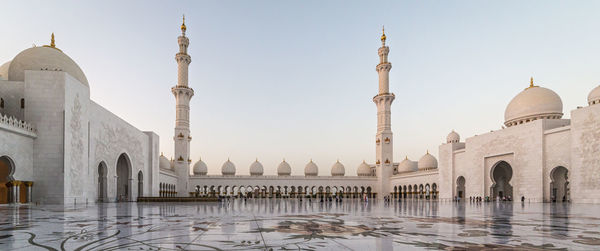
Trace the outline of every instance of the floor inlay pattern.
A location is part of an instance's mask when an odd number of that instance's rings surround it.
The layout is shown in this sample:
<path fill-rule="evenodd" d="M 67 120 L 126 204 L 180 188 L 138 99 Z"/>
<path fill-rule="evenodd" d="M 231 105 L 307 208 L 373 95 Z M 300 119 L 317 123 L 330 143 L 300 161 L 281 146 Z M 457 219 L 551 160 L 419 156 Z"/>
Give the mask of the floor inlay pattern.
<path fill-rule="evenodd" d="M 510 203 L 462 203 L 421 201 L 407 201 L 386 203 L 373 201 L 367 203 L 359 200 L 347 199 L 340 203 L 287 199 L 239 199 L 227 202 L 174 204 L 158 203 L 111 203 L 95 205 L 68 205 L 64 206 L 42 205 L 0 206 L 0 250 L 324 250 L 351 250 L 462 249 L 541 250 L 600 250 L 600 205 L 572 204 Z"/>

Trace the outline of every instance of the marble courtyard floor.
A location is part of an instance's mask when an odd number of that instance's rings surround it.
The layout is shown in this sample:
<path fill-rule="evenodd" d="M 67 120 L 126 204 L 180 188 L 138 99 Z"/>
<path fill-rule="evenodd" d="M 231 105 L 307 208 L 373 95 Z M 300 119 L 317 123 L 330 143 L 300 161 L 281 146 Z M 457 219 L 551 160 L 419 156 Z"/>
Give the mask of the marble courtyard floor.
<path fill-rule="evenodd" d="M 481 204 L 422 201 L 393 202 L 387 205 L 381 201 L 362 202 L 358 200 L 346 199 L 343 203 L 311 201 L 305 200 L 301 203 L 296 199 L 240 199 L 229 202 L 173 204 L 157 203 L 110 203 L 95 205 L 44 205 L 0 206 L 0 250 L 272 250 L 369 250 L 451 249 L 548 250 L 558 249 L 591 250 L 600 250 L 600 205 L 574 204 L 510 203 L 485 203 Z"/>

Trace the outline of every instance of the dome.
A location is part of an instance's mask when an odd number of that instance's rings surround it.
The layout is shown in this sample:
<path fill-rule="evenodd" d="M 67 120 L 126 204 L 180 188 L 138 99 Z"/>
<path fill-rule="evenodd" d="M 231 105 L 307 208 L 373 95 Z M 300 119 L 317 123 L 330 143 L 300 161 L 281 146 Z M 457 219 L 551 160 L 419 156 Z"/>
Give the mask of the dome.
<path fill-rule="evenodd" d="M 236 169 L 234 164 L 228 159 L 222 166 L 222 175 L 235 175 Z"/>
<path fill-rule="evenodd" d="M 284 159 L 279 165 L 277 169 L 277 171 L 278 175 L 283 176 L 287 176 L 291 175 L 291 167 Z"/>
<path fill-rule="evenodd" d="M 406 157 L 403 161 L 399 163 L 397 170 L 398 170 L 398 173 L 409 172 L 417 171 L 418 170 L 417 163 L 408 159 L 407 155 Z M 437 161 L 436 162 L 437 164 Z"/>
<path fill-rule="evenodd" d="M 358 166 L 357 171 L 357 175 L 360 176 L 371 176 L 371 167 L 364 161 Z"/>
<path fill-rule="evenodd" d="M 343 164 L 339 162 L 339 159 L 331 168 L 331 175 L 334 176 L 344 176 L 345 174 L 345 168 Z"/>
<path fill-rule="evenodd" d="M 589 93 L 587 100 L 589 105 L 592 105 L 600 103 L 600 85 L 596 87 Z M 2 67 L 0 67 L 0 75 L 2 71 L 1 72 Z"/>
<path fill-rule="evenodd" d="M 206 175 L 207 173 L 207 165 L 200 159 L 195 163 L 193 167 L 193 171 L 194 175 Z"/>
<path fill-rule="evenodd" d="M 453 130 L 448 134 L 447 139 L 447 143 L 456 143 L 460 142 L 460 135 Z"/>
<path fill-rule="evenodd" d="M 318 174 L 318 168 L 316 164 L 311 160 L 305 167 L 305 176 L 317 176 Z"/>
<path fill-rule="evenodd" d="M 161 152 L 161 156 L 159 158 L 159 168 L 162 169 L 167 169 L 165 170 L 171 169 L 171 161 L 169 161 Z"/>
<path fill-rule="evenodd" d="M 8 80 L 8 71 L 11 61 L 9 61 L 5 63 L 1 65 L 0 66 L 0 80 Z"/>
<path fill-rule="evenodd" d="M 61 51 L 55 48 L 49 47 L 35 47 L 24 50 L 20 53 L 11 61 L 8 72 L 8 80 L 15 81 L 24 81 L 24 74 L 25 70 L 33 70 L 62 71 L 68 73 L 84 85 L 89 87 L 87 79 L 80 67 L 69 57 Z"/>
<path fill-rule="evenodd" d="M 427 152 L 424 156 L 419 159 L 418 164 L 418 170 L 436 169 L 438 166 L 437 159 L 433 156 Z"/>
<path fill-rule="evenodd" d="M 249 170 L 251 176 L 258 176 L 263 175 L 263 165 L 257 160 L 251 164 Z"/>
<path fill-rule="evenodd" d="M 560 97 L 553 91 L 549 89 L 533 85 L 533 79 L 531 85 L 512 99 L 505 110 L 505 126 L 511 126 L 528 122 L 537 119 L 560 119 L 563 115 L 562 111 L 563 105 Z"/>

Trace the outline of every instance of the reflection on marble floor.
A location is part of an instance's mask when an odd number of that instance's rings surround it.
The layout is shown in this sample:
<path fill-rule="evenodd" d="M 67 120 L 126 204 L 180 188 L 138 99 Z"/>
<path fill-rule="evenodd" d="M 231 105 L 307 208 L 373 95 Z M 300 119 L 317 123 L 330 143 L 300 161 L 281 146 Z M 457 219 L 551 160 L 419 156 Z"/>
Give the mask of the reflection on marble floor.
<path fill-rule="evenodd" d="M 523 204 L 487 203 L 479 204 L 425 201 L 410 201 L 386 203 L 375 201 L 367 203 L 356 200 L 346 200 L 342 203 L 309 201 L 300 202 L 296 199 L 250 199 L 246 201 L 238 199 L 230 202 L 188 204 L 132 203 L 66 206 L 0 206 L 0 250 L 235 250 L 322 250 L 365 250 L 450 249 L 454 248 L 485 249 L 543 250 L 561 249 L 600 250 L 600 205 L 574 204 Z"/>

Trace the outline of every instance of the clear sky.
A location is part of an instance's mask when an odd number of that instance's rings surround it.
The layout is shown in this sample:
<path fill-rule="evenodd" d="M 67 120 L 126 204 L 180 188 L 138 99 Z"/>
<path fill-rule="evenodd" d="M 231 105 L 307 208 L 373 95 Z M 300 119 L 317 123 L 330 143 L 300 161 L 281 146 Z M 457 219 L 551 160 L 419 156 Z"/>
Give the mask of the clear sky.
<path fill-rule="evenodd" d="M 533 75 L 536 84 L 552 89 L 562 97 L 566 119 L 570 117 L 570 110 L 586 105 L 587 93 L 600 83 L 600 1 L 81 1 L 2 1 L 0 63 L 10 60 L 19 52 L 33 45 L 49 44 L 50 32 L 55 32 L 57 45 L 80 65 L 89 80 L 92 99 L 140 129 L 155 131 L 160 137 L 161 152 L 172 157 L 175 104 L 170 89 L 177 82 L 177 66 L 175 60 L 181 15 L 185 13 L 190 41 L 190 86 L 196 91 L 191 103 L 192 158 L 195 163 L 201 157 L 209 165 L 209 174 L 217 174 L 228 157 L 236 164 L 238 174 L 248 174 L 248 166 L 257 156 L 265 167 L 265 174 L 275 174 L 277 165 L 284 158 L 291 164 L 293 176 L 303 174 L 304 165 L 312 158 L 319 166 L 320 175 L 329 175 L 331 166 L 338 158 L 346 167 L 346 175 L 356 175 L 356 169 L 363 159 L 370 163 L 375 161 L 376 108 L 371 99 L 378 91 L 376 67 L 381 26 L 385 24 L 392 65 L 390 88 L 397 96 L 392 108 L 395 160 L 400 161 L 406 155 L 416 161 L 428 150 L 437 157 L 438 147 L 453 128 L 464 138 L 499 129 L 504 121 L 504 110 L 510 99 L 528 86 L 529 78 Z"/>

